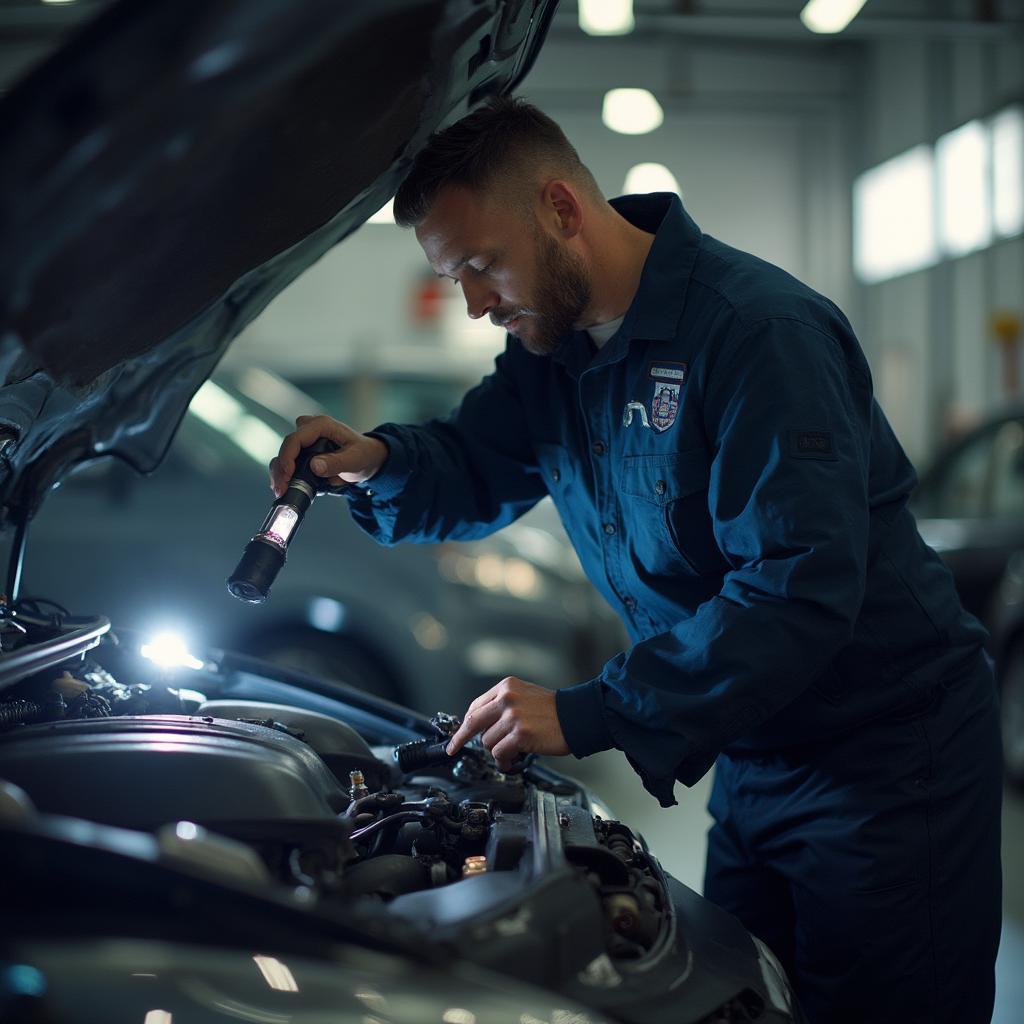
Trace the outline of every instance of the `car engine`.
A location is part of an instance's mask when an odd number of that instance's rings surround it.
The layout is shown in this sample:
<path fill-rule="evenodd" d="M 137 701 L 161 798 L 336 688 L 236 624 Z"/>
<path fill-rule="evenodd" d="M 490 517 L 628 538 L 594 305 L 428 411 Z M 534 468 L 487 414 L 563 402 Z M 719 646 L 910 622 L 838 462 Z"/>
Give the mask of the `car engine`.
<path fill-rule="evenodd" d="M 322 905 L 375 904 L 474 953 L 477 960 L 518 955 L 522 974 L 549 982 L 556 971 L 608 976 L 615 962 L 640 959 L 666 937 L 668 899 L 660 869 L 626 825 L 595 817 L 581 789 L 537 764 L 524 763 L 515 774 L 503 774 L 483 746 L 471 742 L 456 759 L 435 755 L 460 722 L 444 714 L 431 720 L 438 735 L 391 746 L 371 746 L 354 727 L 335 717 L 286 704 L 244 699 L 212 699 L 156 679 L 124 685 L 96 661 L 87 660 L 42 674 L 4 694 L 0 704 L 0 778 L 24 790 L 36 811 L 159 835 L 173 857 L 183 824 L 247 847 L 258 856 L 268 883 L 289 888 Z M 587 938 L 553 959 L 536 940 L 537 926 L 553 936 L 573 931 Z M 524 895 L 538 886 L 546 892 L 531 903 Z M 480 942 L 486 932 L 502 937 L 498 944 Z M 252 874 L 251 858 L 238 869 Z M 219 867 L 230 871 L 230 856 Z"/>

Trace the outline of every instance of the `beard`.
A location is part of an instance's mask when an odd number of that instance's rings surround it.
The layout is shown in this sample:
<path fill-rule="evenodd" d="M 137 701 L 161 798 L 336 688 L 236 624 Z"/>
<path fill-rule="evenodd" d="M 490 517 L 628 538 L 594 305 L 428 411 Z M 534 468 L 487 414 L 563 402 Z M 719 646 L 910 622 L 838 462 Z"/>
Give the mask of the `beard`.
<path fill-rule="evenodd" d="M 535 248 L 538 285 L 535 297 L 529 306 L 517 310 L 500 308 L 493 311 L 490 318 L 497 323 L 505 323 L 517 317 L 523 317 L 514 334 L 530 354 L 541 356 L 551 356 L 563 346 L 591 300 L 591 283 L 582 259 L 560 245 L 537 227 L 535 237 Z"/>

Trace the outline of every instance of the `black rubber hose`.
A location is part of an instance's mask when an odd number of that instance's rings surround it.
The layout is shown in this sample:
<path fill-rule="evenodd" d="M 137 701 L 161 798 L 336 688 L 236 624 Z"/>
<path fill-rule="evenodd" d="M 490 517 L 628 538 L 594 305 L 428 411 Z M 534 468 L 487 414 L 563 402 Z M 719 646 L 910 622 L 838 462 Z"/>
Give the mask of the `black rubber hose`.
<path fill-rule="evenodd" d="M 362 840 L 371 835 L 390 825 L 403 824 L 414 821 L 429 822 L 433 820 L 429 815 L 423 812 L 400 812 L 390 815 L 351 833 L 350 840 L 355 841 Z"/>

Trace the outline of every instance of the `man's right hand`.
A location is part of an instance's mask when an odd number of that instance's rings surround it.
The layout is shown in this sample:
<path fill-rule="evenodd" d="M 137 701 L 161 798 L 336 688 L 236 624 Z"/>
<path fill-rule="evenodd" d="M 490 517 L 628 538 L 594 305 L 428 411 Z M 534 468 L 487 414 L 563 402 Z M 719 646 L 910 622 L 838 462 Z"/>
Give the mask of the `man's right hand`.
<path fill-rule="evenodd" d="M 358 433 L 345 424 L 326 416 L 301 416 L 296 419 L 296 430 L 284 438 L 278 455 L 269 465 L 272 490 L 277 498 L 283 494 L 295 470 L 295 461 L 301 449 L 311 445 L 324 436 L 340 446 L 338 451 L 316 457 L 311 464 L 312 471 L 335 486 L 345 483 L 361 483 L 370 479 L 381 467 L 389 454 L 388 446 L 378 439 Z"/>

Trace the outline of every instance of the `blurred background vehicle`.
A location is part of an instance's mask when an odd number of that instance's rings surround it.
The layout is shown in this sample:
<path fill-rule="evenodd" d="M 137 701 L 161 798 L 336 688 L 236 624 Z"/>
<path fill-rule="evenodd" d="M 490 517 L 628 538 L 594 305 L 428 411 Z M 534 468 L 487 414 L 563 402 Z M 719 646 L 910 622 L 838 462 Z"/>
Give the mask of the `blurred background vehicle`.
<path fill-rule="evenodd" d="M 940 453 L 922 477 L 912 503 L 923 538 L 941 555 L 954 575 L 963 604 L 984 622 L 991 634 L 990 649 L 994 658 L 1000 689 L 1005 763 L 1008 779 L 1024 788 L 1024 408 L 1015 407 L 989 419 Z"/>
<path fill-rule="evenodd" d="M 195 396 L 164 464 L 147 482 L 119 463 L 96 464 L 75 474 L 49 498 L 34 523 L 22 592 L 58 600 L 70 610 L 99 607 L 101 595 L 115 624 L 150 631 L 173 630 L 202 642 L 238 648 L 290 667 L 341 680 L 429 713 L 441 707 L 461 708 L 504 675 L 515 674 L 554 688 L 588 679 L 624 643 L 616 618 L 586 581 L 551 508 L 537 510 L 493 538 L 455 545 L 380 547 L 351 522 L 343 499 L 320 502 L 306 520 L 266 604 L 247 606 L 229 596 L 224 582 L 271 502 L 266 467 L 297 414 L 317 411 L 317 402 L 267 370 L 220 370 Z"/>

